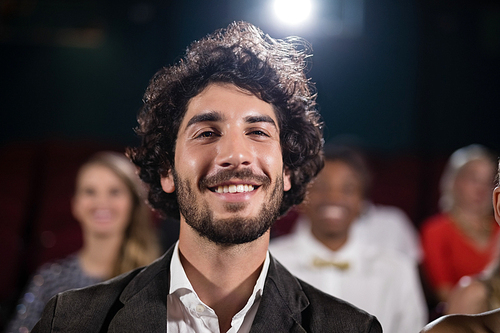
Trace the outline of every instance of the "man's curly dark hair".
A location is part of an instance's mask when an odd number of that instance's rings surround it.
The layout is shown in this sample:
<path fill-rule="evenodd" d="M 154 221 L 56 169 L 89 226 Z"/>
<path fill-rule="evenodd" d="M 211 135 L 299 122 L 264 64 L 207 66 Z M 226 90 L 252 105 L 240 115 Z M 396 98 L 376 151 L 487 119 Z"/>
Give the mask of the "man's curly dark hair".
<path fill-rule="evenodd" d="M 293 206 L 303 201 L 308 183 L 316 176 L 323 166 L 322 146 L 323 142 L 320 118 L 316 108 L 316 97 L 314 86 L 307 78 L 305 73 L 309 49 L 304 41 L 297 38 L 290 38 L 283 40 L 273 39 L 251 24 L 244 22 L 234 22 L 224 29 L 220 29 L 200 40 L 194 42 L 188 47 L 184 56 L 177 64 L 160 69 L 151 80 L 144 96 L 144 104 L 139 113 L 137 133 L 142 139 L 141 146 L 127 149 L 128 156 L 140 168 L 139 176 L 149 187 L 148 200 L 152 207 L 171 217 L 179 217 L 179 209 L 176 194 L 163 192 L 160 181 L 162 176 L 166 176 L 174 167 L 175 145 L 179 128 L 187 109 L 188 102 L 212 83 L 229 83 L 248 91 L 264 101 L 273 105 L 279 122 L 281 147 L 284 165 L 290 173 L 292 188 L 285 192 L 280 210 L 281 215 L 285 213 Z"/>

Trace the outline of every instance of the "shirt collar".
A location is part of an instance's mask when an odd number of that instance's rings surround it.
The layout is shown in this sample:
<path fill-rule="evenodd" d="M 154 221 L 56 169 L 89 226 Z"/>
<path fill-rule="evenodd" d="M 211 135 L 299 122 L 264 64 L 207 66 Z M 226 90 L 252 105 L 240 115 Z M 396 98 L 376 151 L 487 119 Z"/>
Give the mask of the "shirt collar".
<path fill-rule="evenodd" d="M 174 248 L 172 257 L 170 265 L 170 285 L 169 294 L 175 293 L 177 290 L 184 289 L 197 295 L 192 286 L 189 280 L 181 263 L 178 249 L 179 241 L 177 241 Z M 246 305 L 243 309 L 246 312 L 253 303 L 256 297 L 260 297 L 262 294 L 269 267 L 270 262 L 269 255 L 269 251 L 267 251 L 265 260 L 260 274 L 257 280 L 252 293 Z"/>
<path fill-rule="evenodd" d="M 257 280 L 252 293 L 243 309 L 236 314 L 233 318 L 233 321 L 241 317 L 245 317 L 255 302 L 260 302 L 260 298 L 263 292 L 264 286 L 268 271 L 270 262 L 269 255 L 269 251 L 267 251 L 265 260 L 260 274 Z"/>
<path fill-rule="evenodd" d="M 180 289 L 187 289 L 192 292 L 195 292 L 190 282 L 187 277 L 184 269 L 181 263 L 179 253 L 178 246 L 179 242 L 177 241 L 174 248 L 170 265 L 170 284 L 169 295 Z"/>

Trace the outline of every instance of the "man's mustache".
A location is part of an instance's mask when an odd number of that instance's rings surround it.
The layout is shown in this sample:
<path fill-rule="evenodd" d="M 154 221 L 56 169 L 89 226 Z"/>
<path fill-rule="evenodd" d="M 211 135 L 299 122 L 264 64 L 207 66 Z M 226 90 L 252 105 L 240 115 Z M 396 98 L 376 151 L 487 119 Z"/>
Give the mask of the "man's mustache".
<path fill-rule="evenodd" d="M 257 175 L 253 173 L 251 169 L 242 169 L 240 170 L 222 170 L 215 174 L 207 177 L 202 178 L 199 183 L 200 189 L 213 187 L 219 184 L 230 181 L 236 179 L 244 181 L 251 181 L 263 186 L 268 186 L 272 181 L 265 175 Z"/>

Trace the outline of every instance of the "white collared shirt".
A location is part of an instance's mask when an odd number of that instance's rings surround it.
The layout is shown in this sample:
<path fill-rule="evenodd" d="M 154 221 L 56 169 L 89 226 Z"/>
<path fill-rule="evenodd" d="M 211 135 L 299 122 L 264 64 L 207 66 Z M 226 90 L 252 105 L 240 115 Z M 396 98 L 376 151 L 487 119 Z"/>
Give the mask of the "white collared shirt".
<path fill-rule="evenodd" d="M 306 282 L 327 293 L 347 301 L 377 317 L 381 324 L 385 333 L 417 332 L 425 325 L 427 318 L 425 301 L 420 283 L 415 261 L 407 256 L 394 250 L 381 248 L 354 233 L 350 234 L 346 243 L 337 251 L 332 251 L 316 239 L 311 232 L 310 225 L 306 219 L 302 217 L 293 233 L 273 239 L 270 244 L 269 249 L 272 255 L 287 268 L 290 272 Z M 349 268 L 344 271 L 331 266 L 315 267 L 313 263 L 316 257 L 329 261 L 349 263 Z"/>
<path fill-rule="evenodd" d="M 170 286 L 169 293 L 167 297 L 167 333 L 204 333 L 208 332 L 213 333 L 219 333 L 220 331 L 217 314 L 211 308 L 201 301 L 186 275 L 185 271 L 180 260 L 178 246 L 178 241 L 174 249 L 170 266 Z M 248 333 L 250 329 L 260 303 L 262 293 L 270 262 L 269 253 L 267 253 L 261 272 L 257 280 L 252 293 L 245 306 L 232 318 L 231 327 L 226 333 Z"/>

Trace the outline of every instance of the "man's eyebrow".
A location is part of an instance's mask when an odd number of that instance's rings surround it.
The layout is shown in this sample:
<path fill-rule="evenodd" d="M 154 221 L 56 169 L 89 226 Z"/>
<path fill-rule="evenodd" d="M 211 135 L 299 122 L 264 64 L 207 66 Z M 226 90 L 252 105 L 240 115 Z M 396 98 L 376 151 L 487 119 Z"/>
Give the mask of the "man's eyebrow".
<path fill-rule="evenodd" d="M 209 111 L 204 113 L 193 116 L 188 122 L 186 126 L 187 127 L 188 127 L 194 124 L 202 122 L 214 122 L 223 120 L 223 116 L 220 112 L 214 111 Z"/>
<path fill-rule="evenodd" d="M 257 123 L 262 122 L 269 123 L 275 127 L 276 129 L 277 127 L 275 122 L 270 116 L 266 115 L 258 115 L 254 116 L 249 116 L 245 117 L 245 122 L 250 123 Z"/>

